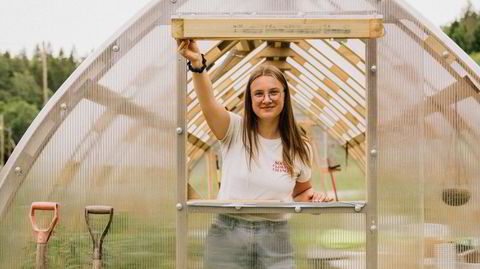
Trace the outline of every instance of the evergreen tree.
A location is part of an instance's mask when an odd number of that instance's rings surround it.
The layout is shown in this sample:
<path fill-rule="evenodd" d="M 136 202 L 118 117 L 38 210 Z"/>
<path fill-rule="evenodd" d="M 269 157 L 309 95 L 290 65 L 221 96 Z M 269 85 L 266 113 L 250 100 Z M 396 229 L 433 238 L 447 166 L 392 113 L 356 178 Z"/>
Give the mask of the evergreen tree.
<path fill-rule="evenodd" d="M 13 56 L 8 52 L 0 53 L 0 112 L 4 117 L 4 123 L 9 135 L 13 140 L 11 144 L 18 143 L 26 130 L 43 106 L 42 75 L 41 49 L 37 44 L 32 57 L 29 59 L 25 50 L 17 55 Z M 75 56 L 74 47 L 67 58 L 64 50 L 60 50 L 58 56 L 54 56 L 52 52 L 51 45 L 47 43 L 47 61 L 49 96 L 50 96 L 57 90 L 76 68 L 79 63 Z M 8 152 L 11 152 L 11 148 L 7 148 Z M 10 142 L 6 145 L 11 147 Z"/>
<path fill-rule="evenodd" d="M 473 38 L 471 46 L 472 51 L 476 52 L 480 52 L 480 20 L 479 20 L 476 25 L 475 29 L 473 33 Z"/>
<path fill-rule="evenodd" d="M 17 143 L 23 135 L 39 111 L 36 106 L 25 101 L 17 98 L 16 98 L 3 105 L 0 107 L 0 111 L 4 116 L 4 123 L 7 128 L 11 130 L 13 140 Z"/>

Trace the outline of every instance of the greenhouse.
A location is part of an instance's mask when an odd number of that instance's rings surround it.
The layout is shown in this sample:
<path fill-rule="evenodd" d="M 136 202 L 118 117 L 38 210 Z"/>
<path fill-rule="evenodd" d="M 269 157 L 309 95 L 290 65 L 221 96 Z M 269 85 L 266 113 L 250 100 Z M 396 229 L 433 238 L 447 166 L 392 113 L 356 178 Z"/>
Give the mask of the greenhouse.
<path fill-rule="evenodd" d="M 49 101 L 32 123 L 0 173 L 0 268 L 144 268 L 205 268 L 206 238 L 217 214 L 254 214 L 277 213 L 288 214 L 289 237 L 293 247 L 295 265 L 297 269 L 369 268 L 480 268 L 480 184 L 476 182 L 480 174 L 480 67 L 438 28 L 401 0 L 155 0 L 145 7 L 81 64 Z M 215 200 L 220 184 L 222 161 L 218 142 L 206 123 L 184 58 L 177 54 L 177 39 L 196 39 L 205 57 L 216 100 L 229 111 L 243 115 L 245 89 L 249 75 L 258 65 L 269 64 L 282 70 L 287 80 L 296 120 L 309 137 L 313 148 L 312 185 L 335 199 L 329 203 L 285 202 L 266 200 Z"/>

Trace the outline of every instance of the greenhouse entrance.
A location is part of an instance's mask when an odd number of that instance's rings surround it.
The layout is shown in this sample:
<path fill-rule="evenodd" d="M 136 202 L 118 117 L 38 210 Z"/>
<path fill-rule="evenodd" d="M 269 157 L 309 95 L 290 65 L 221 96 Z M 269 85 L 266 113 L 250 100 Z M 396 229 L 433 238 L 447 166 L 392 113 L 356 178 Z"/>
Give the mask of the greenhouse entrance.
<path fill-rule="evenodd" d="M 240 200 L 219 201 L 215 198 L 220 186 L 220 167 L 222 162 L 215 139 L 204 119 L 194 92 L 191 74 L 185 72 L 185 61 L 179 55 L 177 67 L 178 92 L 186 92 L 185 96 L 179 95 L 179 115 L 186 115 L 179 118 L 179 148 L 186 144 L 185 156 L 179 155 L 179 164 L 187 164 L 185 178 L 180 172 L 177 188 L 177 234 L 176 238 L 177 268 L 203 268 L 205 261 L 206 238 L 205 233 L 216 214 L 232 214 L 239 216 L 246 214 L 288 214 L 291 234 L 294 244 L 296 262 L 300 268 L 331 268 L 335 263 L 357 268 L 377 268 L 377 235 L 375 167 L 376 99 L 376 39 L 383 36 L 383 19 L 376 15 L 328 16 L 323 18 L 297 17 L 272 18 L 251 16 L 234 18 L 196 14 L 195 16 L 180 16 L 172 19 L 172 36 L 177 39 L 194 39 L 206 47 L 207 70 L 212 78 L 213 88 L 216 99 L 230 111 L 243 114 L 244 88 L 251 70 L 262 64 L 274 65 L 286 74 L 299 123 L 311 139 L 314 153 L 314 183 L 316 187 L 335 196 L 335 202 L 318 204 L 259 200 L 244 201 Z M 339 199 L 334 174 L 341 166 L 335 159 L 328 140 L 346 150 L 345 159 L 352 158 L 357 166 L 366 196 L 368 201 L 356 201 Z M 329 176 L 331 191 L 325 189 L 324 173 Z M 231 250 L 227 246 L 223 246 L 225 253 Z M 285 242 L 272 242 L 279 246 Z"/>

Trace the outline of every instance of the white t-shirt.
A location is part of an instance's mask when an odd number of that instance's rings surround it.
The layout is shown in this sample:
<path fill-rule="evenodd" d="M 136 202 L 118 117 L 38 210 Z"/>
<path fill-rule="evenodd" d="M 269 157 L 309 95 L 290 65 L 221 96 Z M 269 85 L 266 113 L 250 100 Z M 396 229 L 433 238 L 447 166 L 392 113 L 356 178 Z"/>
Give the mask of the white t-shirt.
<path fill-rule="evenodd" d="M 249 159 L 248 153 L 245 149 L 242 138 L 243 119 L 234 113 L 229 112 L 230 122 L 226 135 L 221 141 L 221 151 L 223 160 L 221 186 L 216 200 L 269 200 L 292 201 L 292 192 L 295 185 L 295 181 L 304 182 L 310 180 L 311 174 L 311 168 L 304 164 L 299 160 L 294 161 L 294 177 L 292 178 L 288 173 L 287 169 L 282 160 L 282 145 L 281 138 L 275 139 L 268 139 L 258 136 L 258 152 L 251 162 L 250 169 L 248 165 Z"/>

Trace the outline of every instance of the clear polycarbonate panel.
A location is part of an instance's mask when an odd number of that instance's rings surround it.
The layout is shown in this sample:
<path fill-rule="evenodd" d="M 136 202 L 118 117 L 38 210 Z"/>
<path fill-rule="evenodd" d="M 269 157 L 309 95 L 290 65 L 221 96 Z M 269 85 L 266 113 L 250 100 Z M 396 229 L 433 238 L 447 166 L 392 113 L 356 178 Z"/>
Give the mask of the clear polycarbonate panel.
<path fill-rule="evenodd" d="M 376 162 L 376 171 L 370 171 L 376 174 L 378 213 L 378 268 L 423 268 L 423 215 L 424 180 L 423 173 L 423 153 L 424 69 L 424 53 L 423 44 L 415 41 L 410 34 L 406 33 L 407 29 L 394 19 L 402 15 L 388 2 L 382 2 L 382 7 L 389 13 L 389 17 L 392 22 L 385 24 L 385 36 L 377 40 L 377 71 L 374 75 L 377 80 L 377 101 L 376 116 L 368 119 L 376 122 L 377 126 L 375 145 L 370 145 L 379 153 L 371 160 Z"/>
<path fill-rule="evenodd" d="M 256 14 L 282 15 L 295 14 L 301 11 L 302 15 L 306 13 L 319 14 L 343 13 L 347 14 L 358 13 L 376 13 L 375 8 L 367 1 L 348 0 L 322 1 L 298 0 L 289 0 L 285 1 L 269 0 L 261 1 L 249 0 L 240 2 L 233 0 L 197 0 L 186 2 L 177 12 L 177 14 L 186 14 L 199 13 L 215 15 L 251 15 L 252 11 Z"/>
<path fill-rule="evenodd" d="M 425 76 L 430 80 L 439 80 L 443 77 L 445 72 L 449 72 L 449 82 L 442 85 L 436 85 L 434 93 L 429 96 L 426 113 L 426 151 L 430 153 L 425 156 L 425 163 L 427 168 L 425 172 L 425 222 L 435 227 L 425 237 L 426 256 L 434 259 L 440 255 L 442 250 L 456 249 L 457 259 L 457 266 L 473 266 L 474 262 L 478 267 L 478 253 L 475 249 L 478 245 L 480 219 L 475 216 L 479 208 L 479 201 L 480 187 L 478 177 L 480 170 L 480 148 L 478 144 L 480 136 L 479 127 L 480 123 L 479 118 L 480 104 L 478 96 L 478 89 L 471 83 L 463 70 L 454 64 L 457 62 L 447 62 L 438 54 L 438 64 L 444 71 L 440 72 L 437 68 L 433 68 L 429 65 L 425 65 Z M 450 256 L 447 263 L 455 259 Z"/>
<path fill-rule="evenodd" d="M 178 136 L 176 132 L 178 108 L 176 89 L 176 43 L 171 37 L 170 26 L 157 23 L 160 17 L 172 11 L 172 3 L 168 2 L 164 5 L 153 5 L 152 10 L 140 15 L 111 43 L 88 59 L 70 79 L 76 81 L 68 88 L 59 90 L 57 94 L 64 93 L 61 97 L 52 97 L 51 103 L 61 100 L 40 125 L 43 133 L 36 133 L 20 157 L 37 155 L 31 167 L 20 167 L 27 172 L 13 174 L 15 181 L 25 176 L 18 189 L 12 189 L 10 204 L 3 213 L 0 222 L 0 268 L 35 268 L 36 244 L 29 218 L 30 203 L 37 201 L 59 202 L 59 220 L 49 241 L 46 255 L 49 268 L 92 268 L 93 244 L 87 227 L 84 207 L 91 205 L 102 205 L 114 207 L 113 221 L 103 244 L 103 257 L 105 268 L 175 268 L 175 210 L 177 170 L 185 168 L 177 166 L 177 144 Z M 109 218 L 109 214 L 89 214 L 91 230 L 96 236 L 104 230 Z M 49 212 L 36 210 L 37 222 L 42 229 L 48 226 L 53 215 Z"/>
<path fill-rule="evenodd" d="M 288 220 L 284 222 L 272 222 L 264 221 L 254 224 L 250 223 L 241 215 L 221 216 L 206 213 L 189 215 L 188 248 L 188 268 L 193 269 L 208 268 L 215 265 L 219 268 L 230 268 L 219 265 L 226 261 L 233 269 L 235 264 L 242 264 L 248 268 L 256 269 L 275 264 L 279 265 L 291 263 L 296 264 L 297 268 L 313 269 L 318 268 L 365 268 L 365 223 L 363 214 L 322 214 L 318 215 L 304 214 L 289 214 L 285 216 Z"/>

